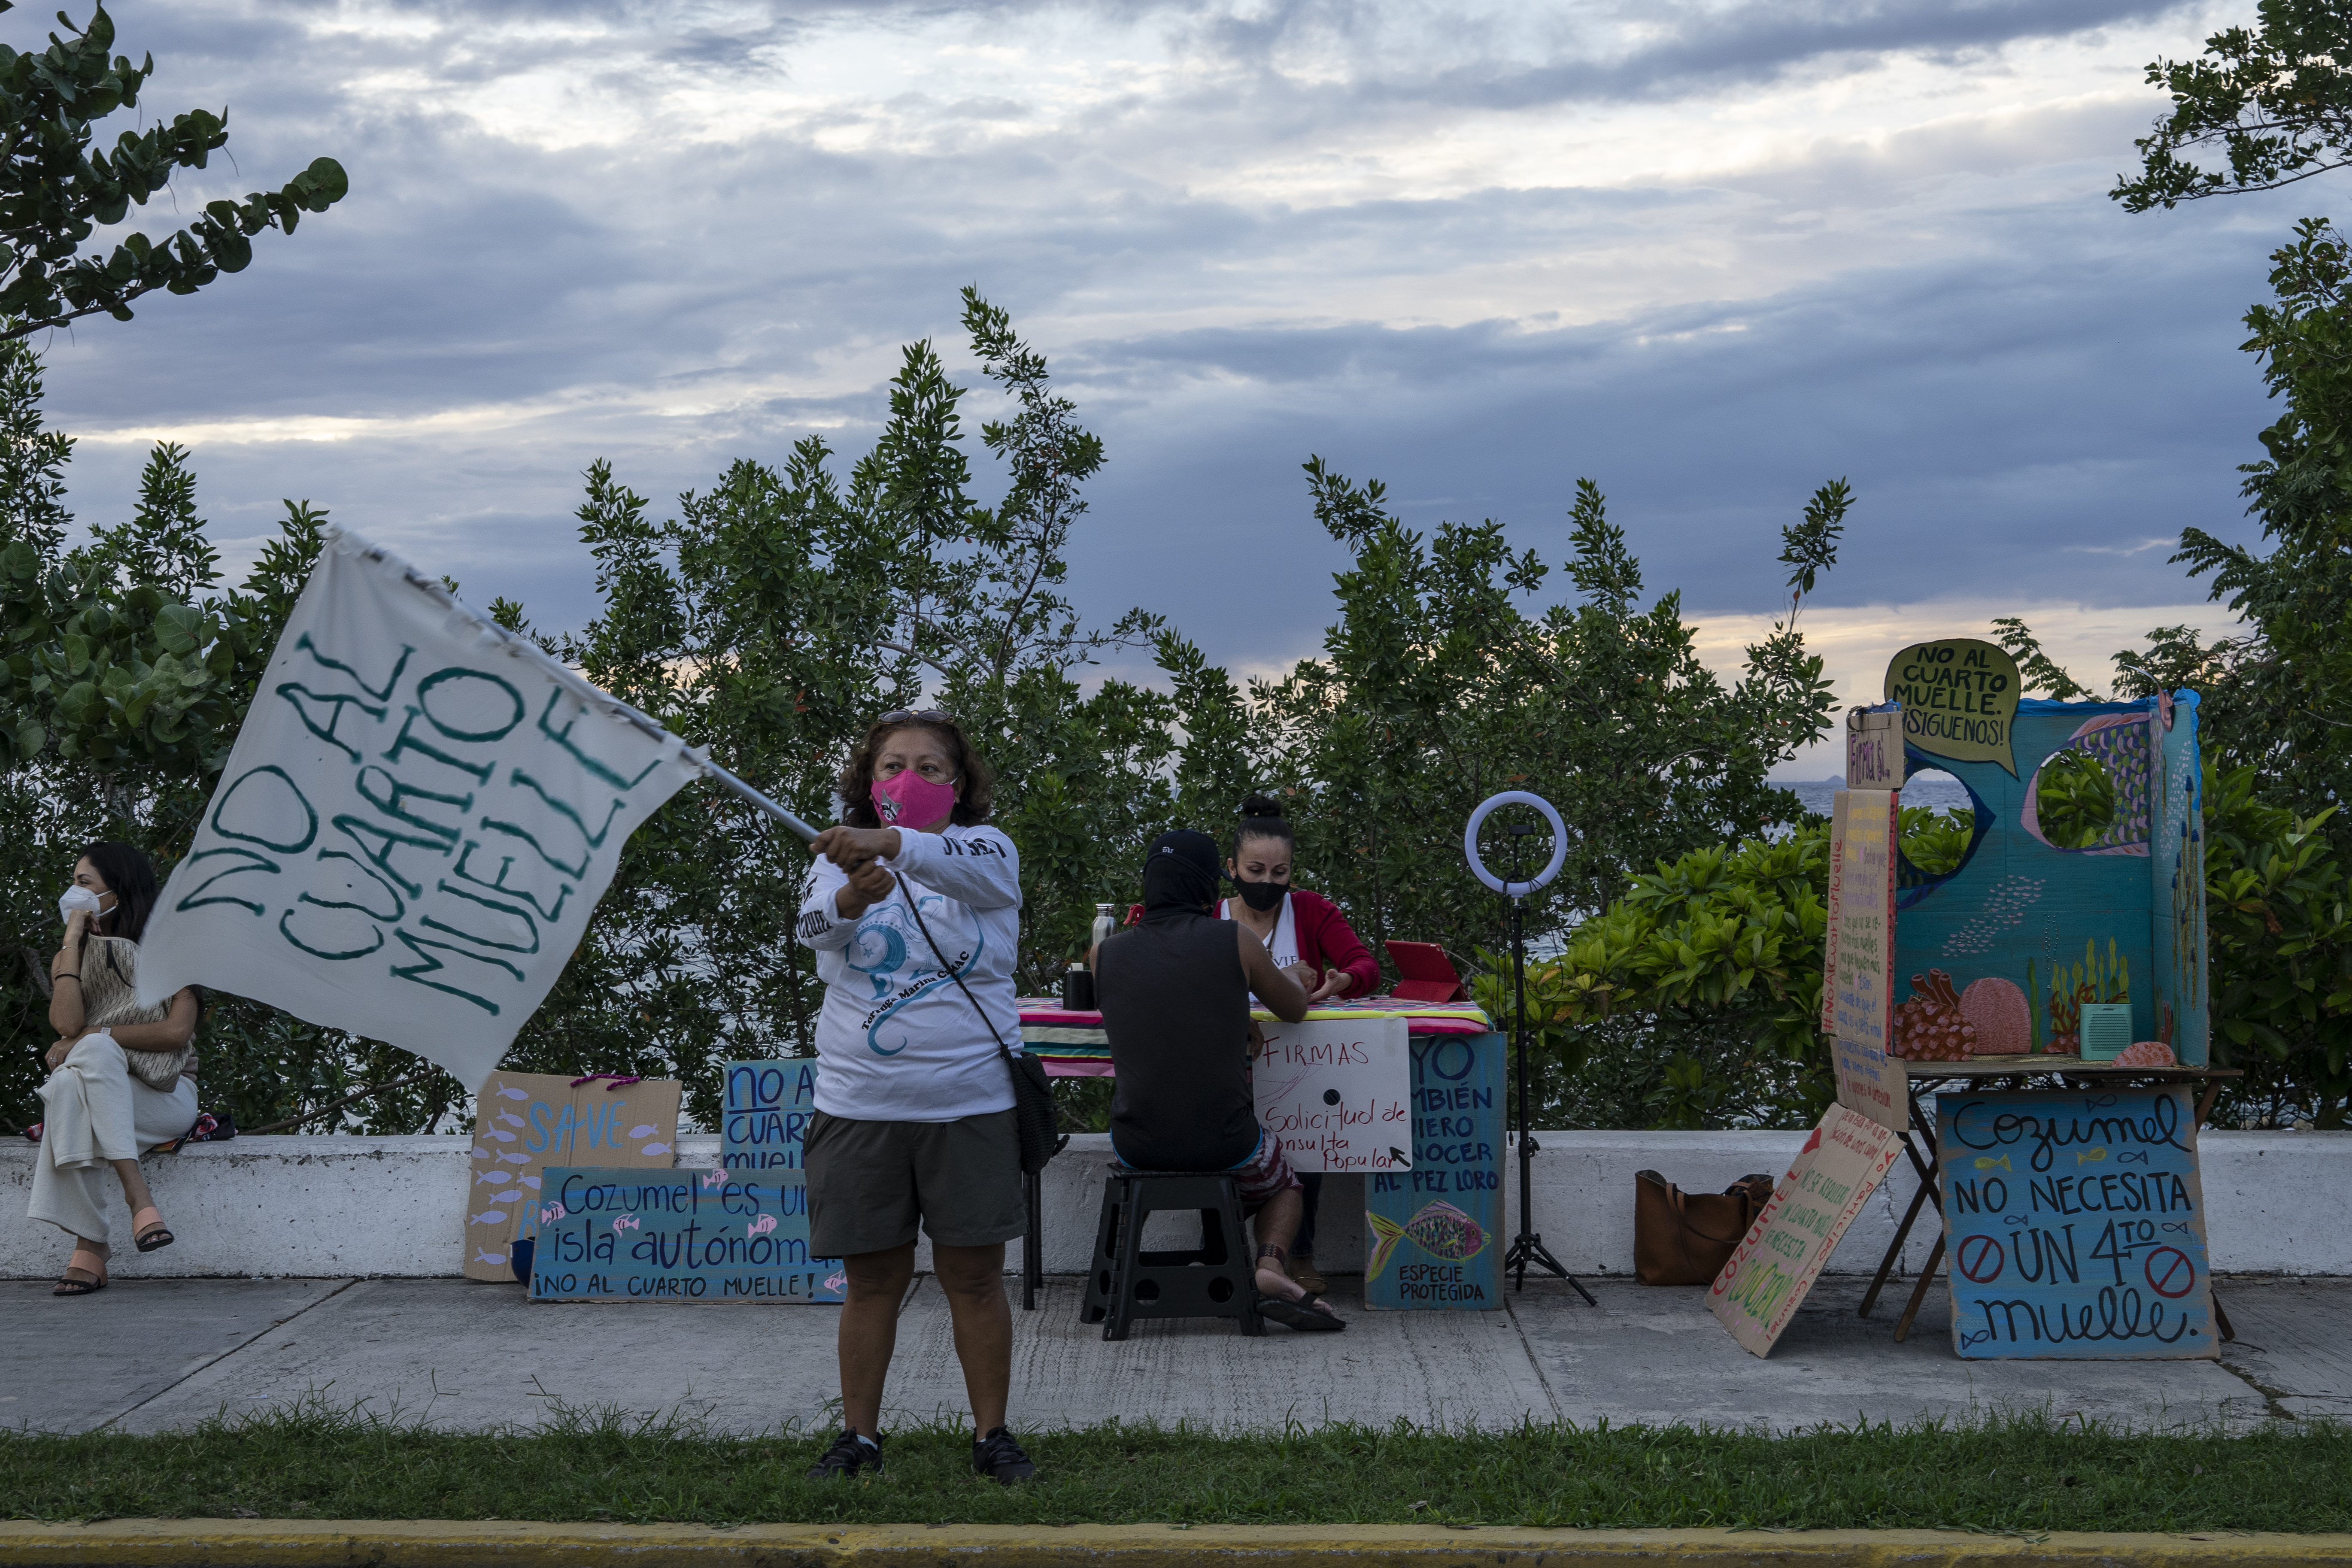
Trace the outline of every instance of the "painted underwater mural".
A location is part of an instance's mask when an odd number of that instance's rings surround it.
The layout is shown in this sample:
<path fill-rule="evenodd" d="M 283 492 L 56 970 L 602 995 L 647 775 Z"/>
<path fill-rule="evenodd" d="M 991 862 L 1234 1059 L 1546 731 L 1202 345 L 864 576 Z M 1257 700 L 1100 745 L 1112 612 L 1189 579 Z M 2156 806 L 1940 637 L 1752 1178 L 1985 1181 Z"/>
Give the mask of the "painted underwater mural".
<path fill-rule="evenodd" d="M 1904 714 L 1904 778 L 1931 768 L 1950 773 L 1968 789 L 1974 818 L 1957 865 L 1932 872 L 1899 860 L 1892 1054 L 1925 1059 L 2078 1051 L 2081 1008 L 2090 1002 L 2130 1006 L 2134 1064 L 2207 1064 L 2210 1034 L 2196 696 L 2188 691 L 2136 701 L 2065 703 L 2018 699 L 2015 665 L 1993 644 L 1958 639 L 1906 648 L 1888 668 L 1885 694 Z M 2113 787 L 2113 810 L 2103 831 L 2082 847 L 2065 847 L 2043 829 L 2051 804 L 2044 782 L 2095 760 Z"/>

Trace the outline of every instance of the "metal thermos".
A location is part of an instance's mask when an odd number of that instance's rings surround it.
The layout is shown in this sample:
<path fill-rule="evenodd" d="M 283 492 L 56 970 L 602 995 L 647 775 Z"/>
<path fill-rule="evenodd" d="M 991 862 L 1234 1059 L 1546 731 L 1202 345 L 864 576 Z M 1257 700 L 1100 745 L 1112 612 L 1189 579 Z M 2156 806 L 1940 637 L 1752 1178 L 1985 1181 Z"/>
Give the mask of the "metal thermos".
<path fill-rule="evenodd" d="M 1098 945 L 1118 929 L 1116 907 L 1113 903 L 1097 903 L 1091 933 L 1090 945 Z"/>

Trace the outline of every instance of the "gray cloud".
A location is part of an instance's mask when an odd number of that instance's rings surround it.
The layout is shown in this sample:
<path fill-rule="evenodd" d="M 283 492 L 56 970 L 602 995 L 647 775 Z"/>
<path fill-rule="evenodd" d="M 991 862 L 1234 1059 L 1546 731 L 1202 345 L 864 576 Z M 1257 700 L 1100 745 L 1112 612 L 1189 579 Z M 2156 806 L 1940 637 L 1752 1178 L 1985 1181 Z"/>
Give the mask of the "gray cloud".
<path fill-rule="evenodd" d="M 656 499 L 709 480 L 736 455 L 775 460 L 810 427 L 854 455 L 872 437 L 898 342 L 930 334 L 955 351 L 954 289 L 973 281 L 1036 333 L 1111 449 L 1073 584 L 1103 619 L 1139 601 L 1171 614 L 1221 658 L 1274 662 L 1312 646 L 1339 552 L 1312 522 L 1297 467 L 1310 451 L 1391 488 L 1414 522 L 1494 516 L 1557 561 L 1574 478 L 1601 481 L 1657 585 L 1679 584 L 1696 610 L 1768 609 L 1777 596 L 1777 529 L 1822 479 L 1846 474 L 1863 495 L 1832 604 L 2018 590 L 2104 604 L 2173 603 L 2193 592 L 2145 541 L 2195 524 L 2242 533 L 2235 471 L 2269 413 L 2235 327 L 2288 206 L 2126 219 L 2098 196 L 2142 112 L 2112 101 L 2032 106 L 2003 120 L 1839 140 L 1707 181 L 1645 188 L 1454 186 L 1436 195 L 1340 195 L 1295 203 L 1153 174 L 1137 149 L 1179 138 L 1251 151 L 1323 139 L 1389 116 L 1707 93 L 1886 52 L 1968 51 L 2167 14 L 2153 5 L 1754 5 L 1658 11 L 1640 48 L 1608 52 L 1618 15 L 1582 10 L 1518 33 L 1438 10 L 1281 7 L 1254 31 L 1220 6 L 1099 7 L 1078 16 L 1168 17 L 1209 59 L 1156 98 L 1121 93 L 1060 122 L 1021 100 L 946 89 L 897 106 L 921 132 L 851 143 L 761 124 L 724 139 L 649 126 L 618 143 L 552 147 L 493 133 L 436 96 L 469 84 L 505 95 L 534 62 L 593 72 L 595 102 L 635 113 L 680 72 L 746 94 L 790 76 L 807 40 L 857 26 L 911 30 L 949 13 L 924 7 L 499 6 L 495 20 L 607 21 L 613 36 L 496 30 L 474 6 L 403 7 L 447 29 L 408 37 L 303 34 L 310 11 L 122 3 L 124 45 L 163 62 L 152 104 L 231 103 L 240 192 L 331 151 L 352 170 L 354 196 L 196 299 L 154 300 L 133 326 L 89 322 L 51 346 L 53 405 L 66 427 L 94 430 L 258 418 L 382 421 L 341 441 L 198 441 L 204 501 L 226 538 L 258 536 L 283 496 L 307 497 L 466 582 L 468 597 L 521 596 L 543 625 L 575 625 L 593 612 L 590 570 L 572 528 L 580 470 L 600 454 Z M 1302 90 L 1264 63 L 1305 41 L 1378 55 L 1402 34 L 1442 40 L 1412 72 L 1392 53 Z M 142 449 L 92 441 L 77 459 L 75 501 L 89 521 L 121 514 Z M 1643 268 L 1690 268 L 1673 302 L 1612 305 L 1602 282 Z M 384 72 L 413 74 L 415 95 L 359 87 Z"/>

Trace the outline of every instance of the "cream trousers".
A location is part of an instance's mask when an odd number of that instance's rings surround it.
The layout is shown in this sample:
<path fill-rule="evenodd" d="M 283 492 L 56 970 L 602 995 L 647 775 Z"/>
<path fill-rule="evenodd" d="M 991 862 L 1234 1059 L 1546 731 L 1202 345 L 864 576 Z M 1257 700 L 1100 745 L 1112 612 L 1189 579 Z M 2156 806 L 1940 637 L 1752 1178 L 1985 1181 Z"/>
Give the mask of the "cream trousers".
<path fill-rule="evenodd" d="M 27 1214 L 106 1249 L 110 1234 L 105 1186 L 113 1160 L 136 1159 L 143 1149 L 174 1139 L 190 1130 L 199 1111 L 194 1082 L 184 1076 L 170 1093 L 155 1090 L 130 1076 L 126 1054 L 109 1033 L 102 1031 L 84 1037 L 38 1090 L 47 1109 Z"/>

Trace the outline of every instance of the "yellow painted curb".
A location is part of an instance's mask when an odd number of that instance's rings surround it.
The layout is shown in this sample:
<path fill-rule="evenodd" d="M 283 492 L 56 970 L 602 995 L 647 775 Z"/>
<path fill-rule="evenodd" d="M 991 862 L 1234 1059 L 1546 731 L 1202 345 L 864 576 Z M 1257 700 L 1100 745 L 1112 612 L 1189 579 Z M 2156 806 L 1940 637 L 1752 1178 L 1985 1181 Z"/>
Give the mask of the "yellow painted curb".
<path fill-rule="evenodd" d="M 1072 1526 L 906 1525 L 610 1526 L 491 1521 L 328 1521 L 112 1520 L 86 1526 L 0 1521 L 0 1568 L 580 1568 L 583 1556 L 621 1560 L 632 1568 L 917 1568 L 987 1555 L 993 1568 L 1188 1568 L 1203 1561 L 1304 1568 L 2000 1568 L 2007 1564 L 2068 1564 L 2084 1568 L 2299 1568 L 2352 1561 L 2352 1534 L 2060 1533 L 2030 1538 L 1941 1531 L 1619 1531 L 1418 1526 Z"/>

